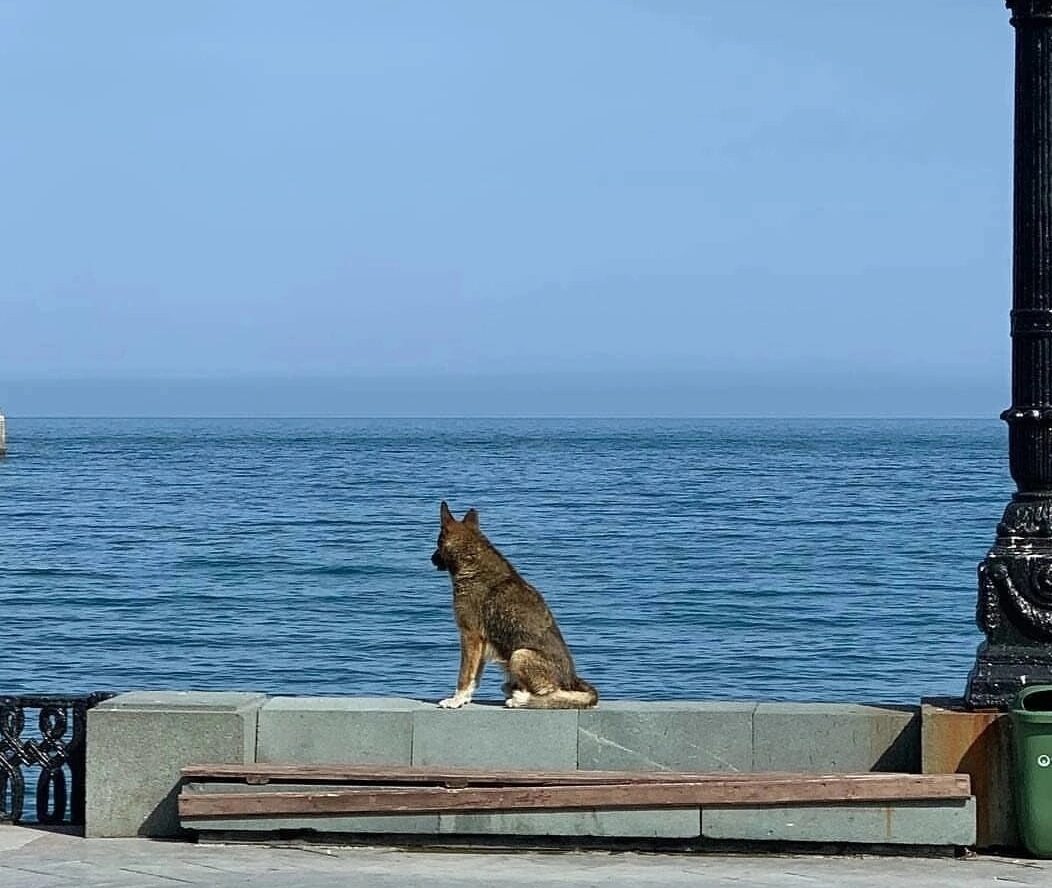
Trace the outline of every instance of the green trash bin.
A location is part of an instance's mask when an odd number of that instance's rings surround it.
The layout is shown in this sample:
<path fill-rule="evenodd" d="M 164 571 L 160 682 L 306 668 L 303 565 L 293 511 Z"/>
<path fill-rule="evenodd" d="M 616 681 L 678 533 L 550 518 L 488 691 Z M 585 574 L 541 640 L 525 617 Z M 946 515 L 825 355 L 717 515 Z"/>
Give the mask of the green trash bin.
<path fill-rule="evenodd" d="M 1016 697 L 1011 713 L 1014 732 L 1015 772 L 1015 801 L 1019 831 L 1025 848 L 1037 857 L 1052 858 L 1052 685 L 1034 685 L 1023 689 Z"/>

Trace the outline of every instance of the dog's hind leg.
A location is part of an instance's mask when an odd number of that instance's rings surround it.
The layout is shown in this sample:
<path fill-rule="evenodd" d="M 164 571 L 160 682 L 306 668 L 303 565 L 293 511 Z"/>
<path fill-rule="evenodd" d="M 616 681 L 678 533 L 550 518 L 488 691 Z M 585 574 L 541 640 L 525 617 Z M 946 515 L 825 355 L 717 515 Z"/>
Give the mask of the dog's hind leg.
<path fill-rule="evenodd" d="M 544 707 L 540 699 L 558 690 L 558 678 L 557 671 L 552 663 L 535 649 L 521 648 L 514 651 L 508 661 L 507 667 L 509 679 L 504 686 L 506 692 L 511 691 L 504 704 L 510 708 Z"/>
<path fill-rule="evenodd" d="M 598 694 L 592 686 L 571 674 L 569 678 L 563 675 L 557 664 L 540 652 L 532 649 L 522 648 L 516 650 L 509 659 L 508 668 L 510 678 L 507 684 L 511 692 L 504 704 L 510 708 L 575 709 L 589 708 L 597 704 Z"/>

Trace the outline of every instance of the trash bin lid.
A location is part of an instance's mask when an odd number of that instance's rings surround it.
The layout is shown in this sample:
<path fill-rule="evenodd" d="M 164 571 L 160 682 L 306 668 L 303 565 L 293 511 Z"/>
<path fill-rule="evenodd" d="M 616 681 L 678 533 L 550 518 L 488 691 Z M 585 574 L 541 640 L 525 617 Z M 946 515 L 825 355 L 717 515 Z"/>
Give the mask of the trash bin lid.
<path fill-rule="evenodd" d="M 1012 707 L 1012 716 L 1020 721 L 1052 723 L 1052 685 L 1033 685 L 1025 687 L 1017 694 Z"/>

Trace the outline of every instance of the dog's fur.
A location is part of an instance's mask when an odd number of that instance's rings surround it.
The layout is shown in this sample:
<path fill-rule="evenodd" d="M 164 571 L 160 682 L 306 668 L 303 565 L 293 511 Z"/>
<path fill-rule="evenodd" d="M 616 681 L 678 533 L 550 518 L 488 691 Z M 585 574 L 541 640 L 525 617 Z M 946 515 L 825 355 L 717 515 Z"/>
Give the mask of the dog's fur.
<path fill-rule="evenodd" d="M 506 671 L 508 680 L 503 686 L 508 707 L 560 709 L 589 708 L 597 703 L 598 695 L 594 687 L 576 675 L 573 658 L 541 593 L 525 581 L 480 531 L 476 509 L 469 510 L 461 521 L 456 520 L 443 500 L 440 510 L 441 526 L 436 550 L 430 559 L 437 569 L 451 573 L 454 612 L 461 639 L 461 660 L 456 692 L 438 705 L 455 709 L 469 703 L 480 681 L 486 660 L 498 662 Z"/>

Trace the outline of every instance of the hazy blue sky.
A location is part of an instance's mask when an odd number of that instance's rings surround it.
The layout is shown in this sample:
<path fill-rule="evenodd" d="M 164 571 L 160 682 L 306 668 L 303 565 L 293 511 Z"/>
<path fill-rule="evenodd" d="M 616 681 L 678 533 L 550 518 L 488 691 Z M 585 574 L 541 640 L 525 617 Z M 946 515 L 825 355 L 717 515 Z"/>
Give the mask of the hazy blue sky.
<path fill-rule="evenodd" d="M 993 416 L 1008 403 L 1012 30 L 999 0 L 641 0 L 194 2 L 0 0 L 0 162 L 5 170 L 0 219 L 0 408 L 10 413 L 405 413 L 968 414 Z"/>

